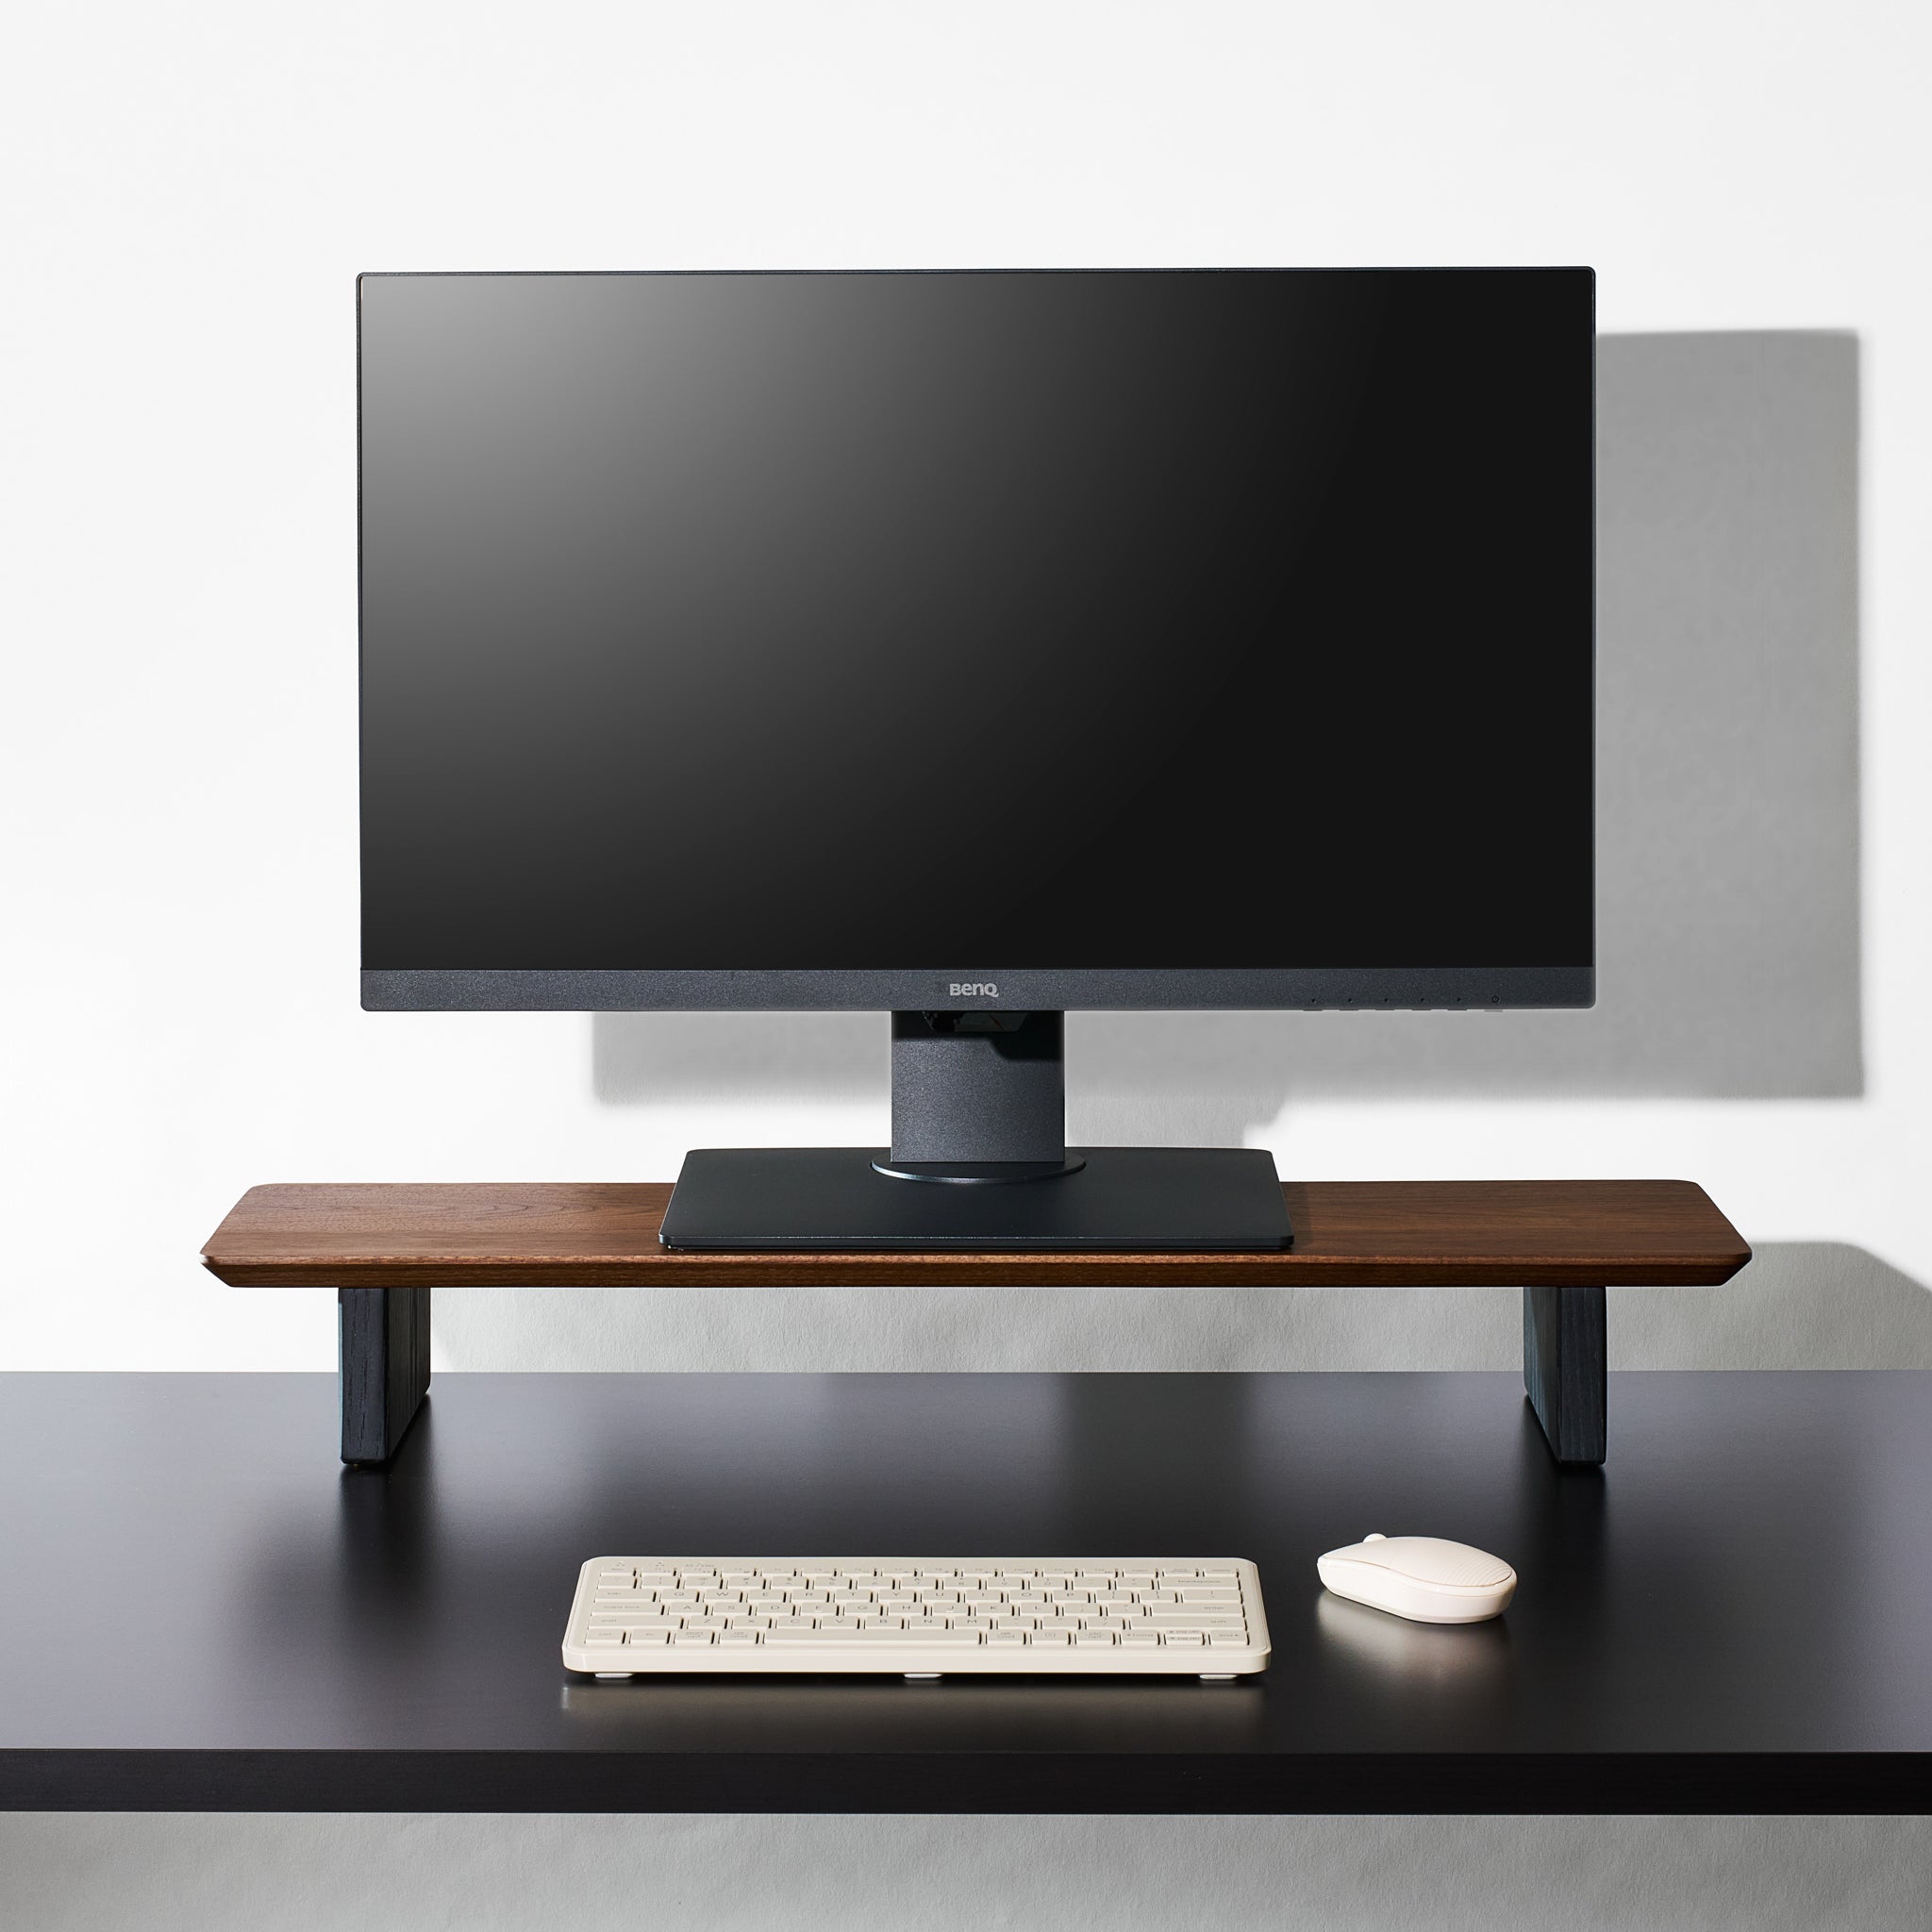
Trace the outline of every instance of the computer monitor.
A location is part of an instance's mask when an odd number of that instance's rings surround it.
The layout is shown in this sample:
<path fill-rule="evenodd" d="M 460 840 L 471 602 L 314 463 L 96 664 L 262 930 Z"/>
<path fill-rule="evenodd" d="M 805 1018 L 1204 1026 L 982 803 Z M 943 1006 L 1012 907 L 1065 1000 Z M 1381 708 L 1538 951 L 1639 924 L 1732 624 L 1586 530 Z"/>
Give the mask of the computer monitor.
<path fill-rule="evenodd" d="M 1066 1149 L 1060 1023 L 1065 1009 L 1587 1007 L 1593 998 L 1593 274 L 1585 268 L 1407 270 L 369 275 L 359 280 L 363 1003 L 369 1008 L 890 1010 L 893 1118 L 890 1149 L 708 1150 L 686 1159 L 664 1240 L 691 1247 L 1257 1248 L 1291 1239 L 1271 1157 L 1253 1150 Z"/>

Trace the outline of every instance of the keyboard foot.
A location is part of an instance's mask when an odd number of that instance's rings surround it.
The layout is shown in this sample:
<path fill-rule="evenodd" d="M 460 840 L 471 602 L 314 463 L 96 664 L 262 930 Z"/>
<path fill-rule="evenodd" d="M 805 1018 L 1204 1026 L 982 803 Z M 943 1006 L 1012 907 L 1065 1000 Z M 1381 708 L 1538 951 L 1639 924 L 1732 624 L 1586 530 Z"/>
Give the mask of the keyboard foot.
<path fill-rule="evenodd" d="M 597 1681 L 629 1680 L 638 1674 L 629 1672 L 600 1672 L 592 1674 Z"/>
<path fill-rule="evenodd" d="M 903 1674 L 905 1681 L 912 1682 L 938 1681 L 942 1677 L 943 1674 L 940 1673 L 904 1673 Z"/>
<path fill-rule="evenodd" d="M 1199 1680 L 1208 1683 L 1232 1682 L 1237 1680 L 1237 1674 L 1199 1674 Z"/>

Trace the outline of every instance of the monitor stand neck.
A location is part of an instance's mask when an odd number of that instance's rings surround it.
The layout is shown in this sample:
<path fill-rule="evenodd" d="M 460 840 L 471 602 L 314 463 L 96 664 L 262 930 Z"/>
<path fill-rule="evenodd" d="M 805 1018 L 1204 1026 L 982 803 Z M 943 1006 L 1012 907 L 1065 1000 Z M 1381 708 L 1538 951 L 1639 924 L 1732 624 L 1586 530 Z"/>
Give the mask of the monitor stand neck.
<path fill-rule="evenodd" d="M 1015 1281 L 1042 1283 L 1066 1272 L 1036 1267 L 1041 1254 L 1124 1256 L 1141 1252 L 1280 1252 L 1291 1239 L 1284 1194 L 1271 1154 L 1263 1150 L 1139 1147 L 1066 1148 L 1061 1011 L 894 1012 L 892 1020 L 892 1130 L 891 1150 L 853 1147 L 697 1149 L 689 1153 L 659 1230 L 666 1248 L 740 1255 L 776 1252 L 913 1253 L 974 1257 L 1019 1256 Z"/>
<path fill-rule="evenodd" d="M 913 1181 L 985 1184 L 1053 1179 L 1078 1172 L 1086 1163 L 1066 1152 L 1062 1011 L 974 1012 L 894 1011 L 891 1017 L 891 1145 L 889 1158 L 873 1163 L 880 1174 Z"/>

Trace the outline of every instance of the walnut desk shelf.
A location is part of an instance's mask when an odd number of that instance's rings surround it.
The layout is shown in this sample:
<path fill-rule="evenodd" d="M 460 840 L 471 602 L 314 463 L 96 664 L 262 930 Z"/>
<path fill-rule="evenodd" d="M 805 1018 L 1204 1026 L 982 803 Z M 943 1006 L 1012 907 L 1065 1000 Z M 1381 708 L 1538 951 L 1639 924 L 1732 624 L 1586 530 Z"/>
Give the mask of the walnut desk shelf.
<path fill-rule="evenodd" d="M 470 1286 L 593 1287 L 885 1286 L 1522 1287 L 1524 1384 L 1553 1454 L 1563 1463 L 1601 1464 L 1607 1449 L 1607 1292 L 1611 1286 L 1716 1286 L 1748 1262 L 1751 1251 L 1701 1188 L 1685 1181 L 1290 1182 L 1283 1187 L 1295 1235 L 1291 1251 L 1266 1254 L 732 1254 L 669 1251 L 658 1240 L 670 1184 L 275 1184 L 249 1190 L 203 1249 L 204 1263 L 224 1282 L 240 1287 L 334 1287 L 340 1301 L 341 1457 L 346 1463 L 383 1463 L 395 1452 L 428 1387 L 431 1290 Z"/>

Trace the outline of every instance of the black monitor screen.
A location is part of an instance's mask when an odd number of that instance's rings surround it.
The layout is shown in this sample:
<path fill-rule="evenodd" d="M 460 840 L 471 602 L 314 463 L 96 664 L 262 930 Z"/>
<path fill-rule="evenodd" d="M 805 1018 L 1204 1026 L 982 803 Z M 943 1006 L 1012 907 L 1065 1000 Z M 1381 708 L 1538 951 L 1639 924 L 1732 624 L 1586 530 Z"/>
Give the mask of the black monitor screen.
<path fill-rule="evenodd" d="M 383 969 L 1263 968 L 1588 964 L 1592 955 L 1592 276 L 1587 269 L 918 274 L 367 275 L 360 284 L 364 965 Z"/>

